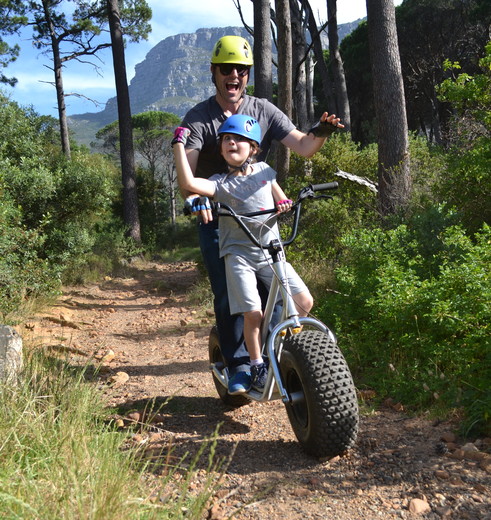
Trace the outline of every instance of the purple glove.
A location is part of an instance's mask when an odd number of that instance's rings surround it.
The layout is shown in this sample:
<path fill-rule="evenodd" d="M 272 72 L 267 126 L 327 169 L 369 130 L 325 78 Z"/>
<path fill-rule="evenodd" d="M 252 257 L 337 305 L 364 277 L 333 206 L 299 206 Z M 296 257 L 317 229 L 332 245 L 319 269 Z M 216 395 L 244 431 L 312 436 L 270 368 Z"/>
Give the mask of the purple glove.
<path fill-rule="evenodd" d="M 172 146 L 177 143 L 181 143 L 185 145 L 187 141 L 187 139 L 190 134 L 191 133 L 189 129 L 185 127 L 177 127 L 174 133 L 174 137 L 171 142 L 171 146 Z"/>

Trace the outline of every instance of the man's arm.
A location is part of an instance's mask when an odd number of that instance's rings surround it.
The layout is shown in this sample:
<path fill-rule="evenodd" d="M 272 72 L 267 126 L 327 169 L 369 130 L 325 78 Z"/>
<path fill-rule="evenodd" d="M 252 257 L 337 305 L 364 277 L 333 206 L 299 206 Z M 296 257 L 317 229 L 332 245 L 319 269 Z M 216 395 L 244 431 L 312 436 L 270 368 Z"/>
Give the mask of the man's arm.
<path fill-rule="evenodd" d="M 317 137 L 310 131 L 306 134 L 294 128 L 281 142 L 295 152 L 304 157 L 309 158 L 313 156 L 322 146 L 328 137 Z M 332 131 L 334 131 L 338 128 L 345 128 L 340 122 L 340 118 L 336 118 L 335 114 L 328 115 L 328 113 L 324 112 L 320 119 L 320 125 L 326 128 L 328 132 L 319 132 L 322 133 L 328 133 L 331 129 L 329 125 L 332 125 Z"/>

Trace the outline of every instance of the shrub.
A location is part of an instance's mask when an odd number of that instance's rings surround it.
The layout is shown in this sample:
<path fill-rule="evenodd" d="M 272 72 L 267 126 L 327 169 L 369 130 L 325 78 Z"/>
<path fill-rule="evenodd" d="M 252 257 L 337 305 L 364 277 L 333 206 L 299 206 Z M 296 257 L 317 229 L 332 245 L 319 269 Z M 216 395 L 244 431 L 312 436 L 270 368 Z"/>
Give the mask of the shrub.
<path fill-rule="evenodd" d="M 16 319 L 15 314 L 28 297 L 32 299 L 40 295 L 46 295 L 53 294 L 59 286 L 59 279 L 47 260 L 40 258 L 37 252 L 42 249 L 44 238 L 35 230 L 29 230 L 19 224 L 20 211 L 6 195 L 2 192 L 0 179 L 0 197 L 3 201 L 0 205 L 0 315 L 3 323 L 14 323 Z"/>
<path fill-rule="evenodd" d="M 64 271 L 78 270 L 86 264 L 101 230 L 108 229 L 112 219 L 112 206 L 117 188 L 116 170 L 102 157 L 79 151 L 73 152 L 71 161 L 67 161 L 59 147 L 53 143 L 52 121 L 38 116 L 31 110 L 24 110 L 0 96 L 0 199 L 2 210 L 0 217 L 0 230 L 2 254 L 0 260 L 1 296 L 0 311 L 4 316 L 15 311 L 28 297 L 51 293 L 59 284 Z"/>
<path fill-rule="evenodd" d="M 309 160 L 304 159 L 296 155 L 292 157 L 290 173 L 285 186 L 286 193 L 293 199 L 301 188 L 309 184 L 318 184 L 335 181 L 339 182 L 339 189 L 325 194 L 333 197 L 332 200 L 318 201 L 314 203 L 307 201 L 302 207 L 302 216 L 299 237 L 289 250 L 289 259 L 297 263 L 309 262 L 310 258 L 316 265 L 321 257 L 325 261 L 327 269 L 331 268 L 336 262 L 342 248 L 340 238 L 347 230 L 366 225 L 377 218 L 376 207 L 376 197 L 368 188 L 334 175 L 340 169 L 364 177 L 373 179 L 376 171 L 376 151 L 372 146 L 362 150 L 345 134 L 338 134 L 329 139 L 319 153 Z"/>
<path fill-rule="evenodd" d="M 455 113 L 448 135 L 450 143 L 448 172 L 440 180 L 437 193 L 446 201 L 456 207 L 461 215 L 463 224 L 472 232 L 479 230 L 483 222 L 491 222 L 491 206 L 489 202 L 491 198 L 491 41 L 485 47 L 485 54 L 478 62 L 483 74 L 470 75 L 463 73 L 443 81 L 437 90 L 440 100 L 450 103 Z M 460 70 L 460 65 L 447 60 L 444 65 L 447 70 L 451 69 Z"/>
<path fill-rule="evenodd" d="M 321 304 L 321 313 L 327 323 L 332 323 L 346 349 L 348 360 L 359 382 L 375 387 L 382 395 L 390 395 L 417 406 L 430 406 L 463 407 L 466 412 L 466 427 L 489 432 L 491 401 L 489 382 L 491 366 L 489 322 L 491 318 L 491 289 L 489 267 L 491 256 L 491 230 L 486 225 L 473 242 L 460 226 L 436 227 L 432 236 L 437 245 L 428 251 L 429 235 L 421 232 L 424 227 L 402 225 L 392 230 L 356 230 L 343 239 L 348 251 L 344 265 L 337 269 L 338 293 L 327 296 Z"/>

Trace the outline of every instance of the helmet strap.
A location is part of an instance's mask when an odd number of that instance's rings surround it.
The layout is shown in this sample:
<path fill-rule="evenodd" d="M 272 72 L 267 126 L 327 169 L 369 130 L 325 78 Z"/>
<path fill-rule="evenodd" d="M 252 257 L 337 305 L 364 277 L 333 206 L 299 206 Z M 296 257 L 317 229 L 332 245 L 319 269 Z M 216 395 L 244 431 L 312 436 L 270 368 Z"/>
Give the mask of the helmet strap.
<path fill-rule="evenodd" d="M 238 173 L 238 172 L 242 173 L 246 171 L 248 167 L 252 162 L 252 156 L 251 156 L 241 165 L 237 166 L 233 166 L 228 163 L 227 164 L 229 169 L 229 173 Z"/>

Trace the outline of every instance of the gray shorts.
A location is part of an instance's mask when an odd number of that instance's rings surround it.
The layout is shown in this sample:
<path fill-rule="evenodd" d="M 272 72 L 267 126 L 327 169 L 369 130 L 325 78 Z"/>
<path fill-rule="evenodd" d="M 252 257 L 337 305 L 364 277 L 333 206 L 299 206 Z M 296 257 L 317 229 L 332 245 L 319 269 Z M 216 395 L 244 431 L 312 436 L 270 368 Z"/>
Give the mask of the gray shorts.
<path fill-rule="evenodd" d="M 268 265 L 263 264 L 259 266 L 252 264 L 244 258 L 233 254 L 227 254 L 224 258 L 226 271 L 227 283 L 230 311 L 231 314 L 241 314 L 248 311 L 261 310 L 261 301 L 257 287 L 257 279 L 260 279 L 268 289 L 271 285 L 274 274 L 272 268 Z M 308 288 L 289 263 L 287 261 L 285 268 L 291 294 L 294 295 L 308 290 Z"/>

